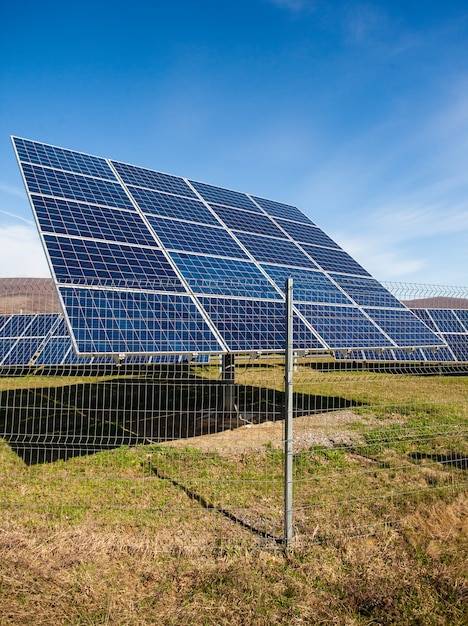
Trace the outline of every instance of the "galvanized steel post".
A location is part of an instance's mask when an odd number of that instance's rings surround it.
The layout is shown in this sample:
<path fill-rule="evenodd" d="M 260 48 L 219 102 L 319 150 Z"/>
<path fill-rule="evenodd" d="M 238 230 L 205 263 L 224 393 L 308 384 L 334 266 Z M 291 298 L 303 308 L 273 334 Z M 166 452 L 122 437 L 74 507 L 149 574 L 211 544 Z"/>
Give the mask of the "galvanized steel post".
<path fill-rule="evenodd" d="M 284 543 L 286 547 L 290 546 L 293 536 L 293 423 L 292 425 L 293 417 L 293 278 L 289 277 L 286 282 L 285 288 L 286 294 L 286 331 L 285 354 L 285 373 L 284 377 L 285 389 L 284 416 Z"/>

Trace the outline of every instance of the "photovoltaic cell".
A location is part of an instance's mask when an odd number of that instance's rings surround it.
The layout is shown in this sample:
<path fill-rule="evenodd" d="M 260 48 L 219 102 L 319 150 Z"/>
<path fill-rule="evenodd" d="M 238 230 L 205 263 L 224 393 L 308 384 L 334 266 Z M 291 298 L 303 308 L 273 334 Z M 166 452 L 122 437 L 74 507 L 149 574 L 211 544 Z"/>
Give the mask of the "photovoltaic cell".
<path fill-rule="evenodd" d="M 339 272 L 349 274 L 370 276 L 368 272 L 361 266 L 348 254 L 342 250 L 333 250 L 326 248 L 305 244 L 301 244 L 301 246 L 314 260 L 322 269 L 328 272 Z"/>
<path fill-rule="evenodd" d="M 374 321 L 388 334 L 396 341 L 398 346 L 402 347 L 407 346 L 424 346 L 424 342 L 428 345 L 434 345 L 434 334 L 410 311 L 406 309 L 373 309 L 368 311 Z M 439 346 L 445 343 L 438 337 Z"/>
<path fill-rule="evenodd" d="M 229 228 L 233 230 L 243 231 L 257 234 L 261 234 L 273 236 L 285 239 L 285 235 L 274 223 L 270 218 L 264 215 L 256 214 L 243 210 L 224 207 L 217 205 L 211 205 L 212 208 L 227 226 Z"/>
<path fill-rule="evenodd" d="M 191 185 L 199 192 L 202 197 L 210 203 L 225 205 L 235 208 L 241 208 L 256 212 L 260 212 L 258 208 L 255 204 L 246 194 L 221 188 L 203 183 L 192 181 L 190 181 Z"/>
<path fill-rule="evenodd" d="M 468 333 L 468 308 L 466 309 L 458 309 L 454 311 L 455 315 L 456 315 L 458 320 L 463 324 L 466 333 L 467 331 Z"/>
<path fill-rule="evenodd" d="M 197 198 L 197 196 L 184 179 L 179 177 L 154 171 L 139 167 L 114 161 L 111 163 L 125 184 L 130 185 L 144 187 L 150 189 L 179 195 L 191 198 Z"/>
<path fill-rule="evenodd" d="M 121 208 L 133 209 L 133 205 L 125 192 L 119 184 L 87 176 L 80 175 L 27 164 L 23 164 L 23 172 L 30 193 L 64 198 L 96 204 Z"/>
<path fill-rule="evenodd" d="M 179 279 L 160 249 L 131 246 L 126 246 L 116 243 L 45 235 L 44 238 L 58 282 L 84 284 L 125 286 L 144 285 L 150 289 L 167 289 L 166 284 L 171 291 L 184 290 Z"/>
<path fill-rule="evenodd" d="M 7 358 L 9 353 L 16 342 L 18 338 L 0 338 L 0 364 L 2 364 L 6 358 Z"/>
<path fill-rule="evenodd" d="M 317 267 L 292 241 L 286 240 L 275 239 L 263 236 L 239 232 L 235 235 L 242 243 L 251 255 L 259 262 L 284 264 L 298 267 L 313 268 Z"/>
<path fill-rule="evenodd" d="M 457 334 L 447 333 L 443 335 L 445 340 L 449 346 L 456 359 L 460 362 L 468 362 L 468 334 Z"/>
<path fill-rule="evenodd" d="M 285 204 L 256 196 L 252 196 L 256 203 L 261 207 L 269 214 L 273 216 L 286 219 L 313 225 L 313 222 L 296 207 L 291 205 Z"/>
<path fill-rule="evenodd" d="M 248 257 L 245 253 L 228 232 L 221 227 L 217 228 L 188 222 L 169 219 L 159 218 L 152 216 L 148 216 L 148 220 L 157 233 L 166 248 L 170 250 L 188 251 L 192 252 L 207 253 L 226 257 L 241 258 Z"/>
<path fill-rule="evenodd" d="M 382 347 L 392 347 L 392 342 L 381 333 L 361 311 L 353 307 L 299 303 L 295 306 L 314 327 L 331 349 L 350 348 L 358 348 L 364 344 L 377 348 Z"/>
<path fill-rule="evenodd" d="M 20 160 L 24 163 L 47 166 L 53 168 L 97 177 L 113 181 L 116 181 L 116 176 L 105 159 L 53 146 L 42 144 L 21 139 L 16 139 L 15 144 Z"/>
<path fill-rule="evenodd" d="M 220 352 L 220 346 L 206 322 L 189 297 L 185 295 L 86 289 L 71 287 L 60 287 L 60 292 L 73 329 L 80 353 L 142 353 Z"/>
<path fill-rule="evenodd" d="M 295 241 L 302 243 L 308 243 L 314 245 L 323 246 L 335 249 L 340 249 L 340 247 L 327 235 L 319 228 L 315 226 L 289 221 L 282 219 L 277 219 L 277 222 L 281 228 L 285 230 Z"/>
<path fill-rule="evenodd" d="M 24 315 L 20 315 L 10 316 L 9 318 L 0 330 L 0 337 L 13 338 L 17 338 L 25 333 L 28 326 L 33 322 L 34 315 L 26 314 Z"/>
<path fill-rule="evenodd" d="M 260 350 L 279 351 L 284 349 L 286 327 L 285 327 L 284 304 L 277 301 L 273 302 L 238 299 L 203 297 L 201 301 L 203 306 L 215 323 L 219 331 L 230 350 L 242 352 Z M 312 333 L 296 315 L 294 321 L 294 345 L 295 349 L 308 348 L 323 348 L 324 346 Z"/>
<path fill-rule="evenodd" d="M 437 328 L 434 323 L 427 310 L 414 308 L 415 309 L 411 309 L 414 314 L 426 324 L 432 331 L 437 332 L 438 332 Z"/>
<path fill-rule="evenodd" d="M 364 307 L 381 307 L 404 308 L 402 304 L 389 292 L 373 278 L 353 277 L 331 273 L 330 276 L 356 303 Z"/>
<path fill-rule="evenodd" d="M 219 222 L 206 206 L 201 201 L 184 198 L 150 190 L 133 187 L 129 187 L 129 191 L 144 213 L 149 214 L 181 219 L 219 226 Z"/>
<path fill-rule="evenodd" d="M 139 214 L 125 210 L 116 210 L 116 208 L 104 207 L 71 201 L 33 195 L 32 200 L 38 219 L 42 226 L 43 232 L 123 242 L 151 246 L 157 246 L 156 240 Z"/>
<path fill-rule="evenodd" d="M 293 296 L 294 302 L 308 302 L 342 304 L 350 304 L 350 300 L 322 273 L 318 271 L 309 271 L 302 269 L 297 269 L 274 265 L 262 264 L 260 265 L 274 281 L 280 289 L 284 289 L 287 278 L 293 277 Z"/>
<path fill-rule="evenodd" d="M 250 297 L 254 296 L 260 298 L 281 299 L 281 296 L 264 276 L 253 262 L 183 253 L 172 252 L 171 257 L 187 282 L 195 293 L 204 294 L 209 293 L 213 294 Z"/>
<path fill-rule="evenodd" d="M 465 329 L 452 310 L 446 309 L 431 309 L 429 312 L 437 328 L 440 333 L 464 333 Z"/>

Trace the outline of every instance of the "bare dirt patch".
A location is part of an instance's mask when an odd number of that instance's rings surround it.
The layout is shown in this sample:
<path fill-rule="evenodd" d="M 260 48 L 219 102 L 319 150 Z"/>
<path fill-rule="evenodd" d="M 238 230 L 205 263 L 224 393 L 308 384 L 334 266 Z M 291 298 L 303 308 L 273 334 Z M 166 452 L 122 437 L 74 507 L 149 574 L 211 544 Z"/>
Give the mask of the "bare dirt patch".
<path fill-rule="evenodd" d="M 337 446 L 350 446 L 362 444 L 363 440 L 361 434 L 348 427 L 354 423 L 364 421 L 370 426 L 383 425 L 384 421 L 371 414 L 359 415 L 348 409 L 302 416 L 294 418 L 293 427 L 293 448 L 295 452 L 315 446 L 330 448 Z M 283 432 L 285 420 L 267 421 L 257 424 L 245 422 L 249 416 L 242 416 L 237 418 L 236 427 L 219 432 L 190 438 L 185 438 L 167 442 L 163 444 L 173 447 L 190 447 L 205 451 L 230 452 L 249 450 L 280 449 L 284 446 Z M 400 422 L 399 416 L 395 416 L 390 422 Z"/>

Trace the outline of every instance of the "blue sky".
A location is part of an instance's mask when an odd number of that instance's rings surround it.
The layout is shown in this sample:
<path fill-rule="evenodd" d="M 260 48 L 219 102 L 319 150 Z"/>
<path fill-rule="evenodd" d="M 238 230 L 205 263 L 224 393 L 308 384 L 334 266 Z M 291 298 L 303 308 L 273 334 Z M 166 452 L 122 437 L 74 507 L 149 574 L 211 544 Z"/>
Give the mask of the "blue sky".
<path fill-rule="evenodd" d="M 95 154 L 298 205 L 378 279 L 468 286 L 468 6 L 462 1 L 403 1 L 373 2 L 298 0 L 127 2 L 26 2 L 2 4 L 0 23 L 0 276 L 47 276 L 48 271 L 9 137 L 15 135 Z"/>

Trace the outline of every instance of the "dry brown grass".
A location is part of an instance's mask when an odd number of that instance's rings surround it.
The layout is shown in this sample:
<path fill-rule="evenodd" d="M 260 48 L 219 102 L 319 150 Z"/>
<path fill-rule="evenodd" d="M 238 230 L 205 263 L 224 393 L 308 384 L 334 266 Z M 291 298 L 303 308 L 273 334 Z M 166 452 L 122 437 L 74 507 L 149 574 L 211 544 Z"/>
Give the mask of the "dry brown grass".
<path fill-rule="evenodd" d="M 37 534 L 25 525 L 4 524 L 0 537 L 0 624 L 81 624 L 149 625 L 204 624 L 214 625 L 327 624 L 376 624 L 463 625 L 468 621 L 468 588 L 466 564 L 468 555 L 468 497 L 462 493 L 455 501 L 422 506 L 402 520 L 400 531 L 384 530 L 370 537 L 337 540 L 326 544 L 310 544 L 291 553 L 244 544 L 240 536 L 237 548 L 214 547 L 200 552 L 180 549 L 164 554 L 154 549 L 158 538 L 144 533 L 111 532 L 97 528 L 90 522 L 46 534 Z"/>

